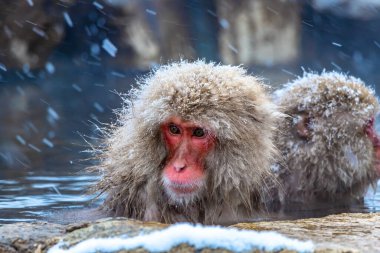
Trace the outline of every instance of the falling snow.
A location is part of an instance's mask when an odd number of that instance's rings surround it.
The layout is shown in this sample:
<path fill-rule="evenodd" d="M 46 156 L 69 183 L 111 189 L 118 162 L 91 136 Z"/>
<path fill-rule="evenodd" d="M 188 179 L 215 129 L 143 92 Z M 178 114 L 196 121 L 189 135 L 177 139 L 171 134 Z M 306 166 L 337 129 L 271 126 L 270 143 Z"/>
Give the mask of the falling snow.
<path fill-rule="evenodd" d="M 115 71 L 111 71 L 111 75 L 121 78 L 124 78 L 127 77 L 123 74 L 119 72 Z"/>
<path fill-rule="evenodd" d="M 94 105 L 95 109 L 102 113 L 104 112 L 104 108 L 97 102 L 94 102 L 93 107 Z"/>
<path fill-rule="evenodd" d="M 16 137 L 17 141 L 23 145 L 26 145 L 26 141 L 24 140 L 25 139 L 20 136 L 21 135 L 16 135 Z"/>
<path fill-rule="evenodd" d="M 281 71 L 292 76 L 297 77 L 299 77 L 297 75 L 290 71 L 286 69 L 281 69 Z"/>
<path fill-rule="evenodd" d="M 232 50 L 235 54 L 238 54 L 238 52 L 237 48 L 230 44 L 228 44 L 228 48 Z"/>
<path fill-rule="evenodd" d="M 33 0 L 27 0 L 27 2 L 30 6 L 34 6 Z"/>
<path fill-rule="evenodd" d="M 73 27 L 74 26 L 71 18 L 67 12 L 63 12 L 63 15 L 66 23 L 69 27 Z"/>
<path fill-rule="evenodd" d="M 47 118 L 48 122 L 52 125 L 54 125 L 59 118 L 60 118 L 58 114 L 53 108 L 49 106 L 47 110 L 48 113 Z"/>
<path fill-rule="evenodd" d="M 110 56 L 115 57 L 117 52 L 117 49 L 111 41 L 107 38 L 105 39 L 104 39 L 102 43 L 102 47 Z"/>
<path fill-rule="evenodd" d="M 94 1 L 93 4 L 97 9 L 101 10 L 105 7 L 104 6 L 96 1 Z"/>
<path fill-rule="evenodd" d="M 220 19 L 219 22 L 220 26 L 224 29 L 228 29 L 230 25 L 229 26 L 229 22 L 225 19 Z"/>
<path fill-rule="evenodd" d="M 32 144 L 28 144 L 29 147 L 35 151 L 39 153 L 42 151 L 34 145 Z"/>
<path fill-rule="evenodd" d="M 4 149 L 0 150 L 0 162 L 14 161 L 19 166 L 30 167 L 37 160 L 46 155 L 43 151 L 53 148 L 47 154 L 67 149 L 74 155 L 72 144 L 67 143 L 62 147 L 62 140 L 67 137 L 61 129 L 69 122 L 72 132 L 87 126 L 85 122 L 90 118 L 96 121 L 109 120 L 110 107 L 116 106 L 117 100 L 110 105 L 106 93 L 113 89 L 127 90 L 135 70 L 133 65 L 138 57 L 129 59 L 126 51 L 136 49 L 123 38 L 127 24 L 122 22 L 120 31 L 118 25 L 119 12 L 128 0 L 83 1 L 73 5 L 64 0 L 43 9 L 43 12 L 53 10 L 54 6 L 59 8 L 49 14 L 58 15 L 58 20 L 31 15 L 42 6 L 38 1 L 24 0 L 19 4 L 32 13 L 24 16 L 19 12 L 20 18 L 11 19 L 13 11 L 18 5 L 11 4 L 5 14 L 1 32 L 5 40 L 0 55 L 0 83 L 3 90 L 4 108 Z M 353 33 L 343 24 L 344 17 L 334 15 L 339 11 L 369 11 L 365 14 L 378 13 L 380 5 L 378 0 L 355 0 L 351 1 L 333 0 L 312 0 L 314 7 L 312 16 L 302 12 L 300 16 L 306 20 L 298 20 L 297 41 L 298 59 L 293 62 L 276 65 L 271 69 L 253 68 L 258 74 L 267 77 L 269 82 L 277 82 L 277 72 L 284 82 L 298 75 L 298 63 L 304 64 L 305 68 L 320 71 L 324 68 L 331 69 L 356 75 L 376 85 L 376 70 L 379 62 L 376 54 L 380 53 L 380 41 L 376 28 L 379 22 L 366 15 L 358 19 L 359 23 L 373 24 L 363 28 L 363 33 L 353 26 Z M 227 32 L 239 36 L 235 29 L 240 29 L 232 14 L 221 16 L 217 5 L 203 10 L 208 20 L 212 20 L 217 33 Z M 190 46 L 196 55 L 200 56 L 197 47 L 207 45 L 203 38 L 197 36 L 197 27 L 193 28 L 194 6 L 185 5 L 192 12 L 186 13 L 186 17 L 192 17 L 182 23 L 175 20 L 170 24 L 179 29 L 183 28 L 191 31 Z M 157 20 L 165 19 L 164 14 L 154 9 L 159 6 L 151 3 L 140 5 L 138 16 L 147 19 L 147 29 L 157 28 Z M 224 43 L 232 54 L 242 54 L 246 52 L 240 43 L 245 41 L 229 37 Z M 146 68 L 152 68 L 164 62 L 166 57 L 158 51 L 157 56 L 153 55 L 143 59 Z M 345 159 L 352 165 L 360 164 L 360 157 L 356 157 L 352 149 L 347 148 L 343 150 Z M 166 37 L 159 30 L 141 31 L 153 36 L 153 43 L 158 43 L 159 48 Z M 277 19 L 282 17 L 281 8 L 271 8 L 269 4 L 263 8 Z M 331 11 L 323 14 L 329 16 L 335 28 L 320 18 L 318 9 Z M 257 41 L 253 38 L 257 31 L 247 30 L 246 37 L 248 42 L 255 46 Z M 352 95 L 354 103 L 360 103 L 358 95 L 346 87 L 341 87 L 342 92 Z M 19 157 L 17 153 L 12 153 L 13 144 L 26 158 L 27 162 Z M 108 65 L 110 57 L 121 56 L 121 51 L 125 57 Z M 324 115 L 330 115 L 337 103 L 330 104 Z M 309 96 L 304 98 L 305 103 L 313 102 L 316 97 Z M 51 186 L 50 192 L 61 194 L 56 186 Z M 368 106 L 361 111 L 371 113 L 375 108 Z M 77 7 L 85 4 L 88 8 L 79 13 Z M 360 41 L 360 35 L 368 32 L 365 42 Z M 175 56 L 187 57 L 185 52 L 175 52 Z M 74 164 L 72 160 L 66 158 L 65 165 Z M 350 24 L 354 24 L 356 15 L 351 15 Z M 61 60 L 62 55 L 68 59 L 69 65 Z M 219 37 L 214 37 L 212 42 L 217 45 Z M 379 197 L 374 208 L 379 211 Z M 223 62 L 223 56 L 219 55 L 215 58 Z M 244 66 L 250 69 L 252 65 L 244 62 Z M 277 165 L 271 167 L 272 171 L 278 171 Z M 380 131 L 380 119 L 375 127 Z M 48 101 L 40 107 L 42 99 Z M 11 204 L 5 202 L 1 203 L 6 207 Z M 301 118 L 293 118 L 295 124 Z M 354 38 L 349 41 L 350 36 L 359 35 Z M 122 59 L 126 64 L 119 66 Z M 36 40 L 28 40 L 29 35 Z M 312 51 L 304 53 L 305 48 Z M 8 44 L 15 48 L 6 48 Z M 7 128 L 11 128 L 11 133 L 7 132 Z M 22 42 L 17 45 L 17 38 Z M 305 39 L 304 35 L 312 35 Z M 273 45 L 269 41 L 268 48 Z M 71 135 L 66 139 L 71 141 Z M 7 107 L 11 108 L 8 114 Z M 64 194 L 64 188 L 60 188 Z M 342 26 L 342 30 L 337 29 Z"/>
<path fill-rule="evenodd" d="M 46 33 L 41 29 L 37 27 L 33 27 L 32 30 L 34 32 L 38 35 L 42 37 L 46 37 Z"/>
<path fill-rule="evenodd" d="M 82 88 L 76 84 L 72 84 L 72 86 L 76 91 L 81 92 L 82 92 Z"/>
<path fill-rule="evenodd" d="M 100 46 L 97 44 L 95 43 L 91 45 L 90 50 L 93 55 L 98 55 L 100 52 Z"/>
<path fill-rule="evenodd" d="M 51 62 L 47 62 L 45 66 L 46 71 L 50 74 L 53 74 L 55 72 L 55 68 L 53 64 Z"/>
<path fill-rule="evenodd" d="M 332 45 L 339 47 L 342 47 L 342 44 L 336 42 L 332 42 Z"/>
<path fill-rule="evenodd" d="M 42 143 L 51 148 L 55 147 L 54 146 L 54 145 L 51 141 L 46 138 L 43 138 Z"/>
<path fill-rule="evenodd" d="M 337 70 L 342 71 L 342 68 L 334 62 L 332 60 L 331 65 L 333 65 Z"/>
<path fill-rule="evenodd" d="M 7 69 L 5 65 L 1 63 L 0 64 L 0 70 L 4 71 L 5 73 L 7 70 Z"/>
<path fill-rule="evenodd" d="M 153 15 L 157 15 L 157 12 L 154 11 L 150 9 L 147 9 L 145 10 L 148 14 Z"/>

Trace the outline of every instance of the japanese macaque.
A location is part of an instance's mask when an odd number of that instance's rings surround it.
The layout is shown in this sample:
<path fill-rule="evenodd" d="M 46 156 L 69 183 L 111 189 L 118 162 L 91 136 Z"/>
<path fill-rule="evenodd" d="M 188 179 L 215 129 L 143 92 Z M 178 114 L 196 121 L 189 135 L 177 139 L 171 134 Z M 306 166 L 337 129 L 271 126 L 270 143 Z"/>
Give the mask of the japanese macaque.
<path fill-rule="evenodd" d="M 171 223 L 179 221 L 198 222 L 206 224 L 221 224 L 234 222 L 253 217 L 263 209 L 269 187 L 273 182 L 273 175 L 269 169 L 276 155 L 276 150 L 273 143 L 277 123 L 282 116 L 271 101 L 266 91 L 266 87 L 256 78 L 247 74 L 241 67 L 224 66 L 198 61 L 193 63 L 182 62 L 160 67 L 144 79 L 140 80 L 138 85 L 125 100 L 125 107 L 120 111 L 118 123 L 109 130 L 109 137 L 102 154 L 100 168 L 103 176 L 96 186 L 96 190 L 108 193 L 103 208 L 113 214 L 148 221 Z"/>
<path fill-rule="evenodd" d="M 275 93 L 275 98 L 279 107 L 282 107 L 284 113 L 290 115 L 285 121 L 277 141 L 278 147 L 283 155 L 283 162 L 277 165 L 279 180 L 284 189 L 284 194 L 282 198 L 285 202 L 314 203 L 332 202 L 337 203 L 354 203 L 354 201 L 362 199 L 368 187 L 375 184 L 380 175 L 380 142 L 374 128 L 374 121 L 379 109 L 379 105 L 373 91 L 364 85 L 362 81 L 353 77 L 333 72 L 319 75 L 310 73 L 306 74 Z"/>

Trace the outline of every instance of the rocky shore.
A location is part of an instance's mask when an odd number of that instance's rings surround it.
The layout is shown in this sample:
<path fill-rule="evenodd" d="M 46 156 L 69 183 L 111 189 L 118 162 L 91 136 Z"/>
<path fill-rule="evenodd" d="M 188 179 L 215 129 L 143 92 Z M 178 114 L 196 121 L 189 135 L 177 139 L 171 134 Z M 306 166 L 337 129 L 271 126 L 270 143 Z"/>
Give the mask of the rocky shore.
<path fill-rule="evenodd" d="M 0 252 L 30 252 L 34 253 L 49 252 L 67 252 L 64 250 L 73 250 L 75 246 L 82 242 L 97 238 L 113 238 L 132 239 L 144 235 L 149 235 L 157 231 L 162 231 L 173 226 L 150 222 L 143 222 L 121 218 L 110 218 L 95 221 L 65 225 L 44 222 L 7 224 L 0 226 Z M 297 239 L 301 243 L 308 241 L 313 244 L 312 252 L 380 252 L 380 213 L 351 213 L 347 214 L 331 215 L 326 217 L 294 220 L 247 223 L 242 223 L 231 226 L 223 230 L 234 230 L 236 234 L 245 231 L 273 231 L 292 239 Z M 234 252 L 230 249 L 216 246 L 218 242 L 210 244 L 202 242 L 205 247 L 186 242 L 176 244 L 165 252 Z M 259 246 L 250 248 L 249 252 L 299 252 L 293 249 L 280 248 L 276 250 L 267 250 L 268 248 Z M 107 252 L 150 252 L 142 247 L 123 249 L 107 249 Z M 100 248 L 93 248 L 87 251 L 105 252 Z M 78 250 L 75 252 L 88 252 L 84 249 Z M 144 245 L 150 245 L 148 240 Z M 165 240 L 163 233 L 161 240 Z"/>

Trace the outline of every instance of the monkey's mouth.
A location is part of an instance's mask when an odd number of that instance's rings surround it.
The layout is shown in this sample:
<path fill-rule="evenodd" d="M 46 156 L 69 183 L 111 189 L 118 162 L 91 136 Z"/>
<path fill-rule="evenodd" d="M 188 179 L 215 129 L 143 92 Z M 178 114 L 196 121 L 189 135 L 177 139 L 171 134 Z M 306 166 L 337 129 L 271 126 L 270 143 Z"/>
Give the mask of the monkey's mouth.
<path fill-rule="evenodd" d="M 171 189 L 170 190 L 177 194 L 182 195 L 192 194 L 193 193 L 198 191 L 199 190 L 199 186 L 195 184 L 181 184 L 171 183 L 171 184 L 167 186 Z"/>
<path fill-rule="evenodd" d="M 185 200 L 190 200 L 197 196 L 198 194 L 201 190 L 204 184 L 203 180 L 196 180 L 189 182 L 178 182 L 172 181 L 165 177 L 164 176 L 162 181 L 165 191 L 175 202 Z"/>

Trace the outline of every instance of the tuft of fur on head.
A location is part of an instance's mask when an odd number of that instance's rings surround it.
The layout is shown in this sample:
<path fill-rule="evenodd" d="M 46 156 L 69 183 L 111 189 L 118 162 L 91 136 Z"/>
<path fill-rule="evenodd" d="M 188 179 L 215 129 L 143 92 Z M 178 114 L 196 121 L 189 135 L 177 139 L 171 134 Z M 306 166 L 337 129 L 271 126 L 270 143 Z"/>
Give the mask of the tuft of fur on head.
<path fill-rule="evenodd" d="M 312 73 L 307 73 L 275 93 L 276 103 L 282 108 L 284 113 L 292 116 L 285 120 L 283 130 L 277 141 L 278 147 L 283 154 L 285 166 L 281 166 L 279 177 L 287 193 L 286 198 L 292 201 L 306 202 L 331 200 L 338 201 L 344 201 L 362 198 L 369 185 L 375 183 L 376 179 L 374 166 L 375 162 L 373 145 L 365 133 L 365 126 L 371 118 L 375 117 L 379 110 L 379 105 L 373 91 L 369 88 L 359 79 L 334 72 L 325 72 L 320 75 Z M 309 121 L 308 126 L 310 133 L 310 138 L 302 138 L 297 134 L 296 125 L 302 116 L 308 117 Z"/>
<path fill-rule="evenodd" d="M 267 190 L 266 183 L 271 182 L 270 164 L 274 162 L 276 151 L 273 140 L 276 124 L 281 116 L 276 107 L 269 99 L 265 86 L 255 77 L 251 76 L 241 67 L 217 65 L 199 60 L 195 62 L 182 61 L 160 67 L 138 82 L 138 86 L 124 100 L 124 106 L 120 111 L 117 124 L 108 130 L 105 148 L 102 153 L 99 167 L 102 173 L 102 177 L 95 187 L 96 191 L 105 192 L 108 196 L 104 204 L 104 208 L 117 215 L 140 219 L 167 222 L 186 221 L 208 223 L 218 223 L 226 209 L 231 210 L 231 215 L 237 215 L 241 212 L 248 216 L 252 216 L 254 211 L 259 209 Z M 172 203 L 170 193 L 164 192 L 161 175 L 167 153 L 160 132 L 160 125 L 173 115 L 209 127 L 216 135 L 216 144 L 213 152 L 207 157 L 206 164 L 207 181 L 201 193 L 188 199 L 183 199 L 182 203 Z"/>

